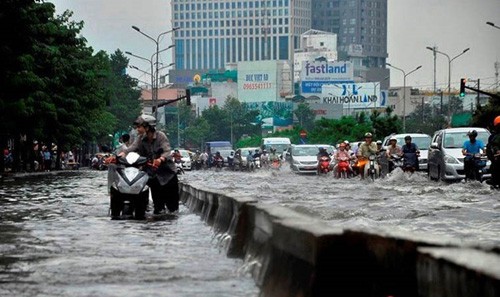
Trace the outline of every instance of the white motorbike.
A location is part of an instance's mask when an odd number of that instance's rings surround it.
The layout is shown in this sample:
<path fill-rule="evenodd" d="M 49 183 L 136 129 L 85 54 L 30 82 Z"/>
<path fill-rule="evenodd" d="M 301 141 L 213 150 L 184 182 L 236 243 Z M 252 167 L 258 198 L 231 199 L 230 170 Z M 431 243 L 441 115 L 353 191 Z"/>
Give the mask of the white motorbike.
<path fill-rule="evenodd" d="M 108 167 L 108 188 L 110 192 L 110 206 L 112 219 L 125 219 L 130 218 L 141 219 L 145 219 L 145 214 L 149 199 L 149 186 L 147 185 L 149 178 L 147 172 L 143 170 L 149 164 L 147 159 L 134 152 L 130 152 L 126 157 L 117 157 L 116 164 L 110 164 Z"/>

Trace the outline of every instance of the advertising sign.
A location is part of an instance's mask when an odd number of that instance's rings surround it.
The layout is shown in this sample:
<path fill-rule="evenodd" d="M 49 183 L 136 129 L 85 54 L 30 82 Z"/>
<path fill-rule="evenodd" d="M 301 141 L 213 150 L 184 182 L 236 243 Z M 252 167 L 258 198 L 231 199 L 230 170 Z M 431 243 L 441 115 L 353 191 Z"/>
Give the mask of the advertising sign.
<path fill-rule="evenodd" d="M 293 103 L 289 102 L 282 102 L 270 101 L 268 102 L 248 102 L 244 103 L 244 107 L 248 110 L 255 110 L 259 111 L 259 115 L 256 119 L 256 124 L 261 124 L 263 128 L 276 127 L 284 127 L 289 126 L 293 124 Z"/>
<path fill-rule="evenodd" d="M 386 106 L 387 102 L 387 98 L 386 93 L 381 94 L 379 86 L 381 84 L 377 82 L 371 83 L 348 83 L 324 85 L 322 89 L 321 102 L 331 104 L 343 104 L 344 108 L 355 109 L 377 108 Z"/>
<path fill-rule="evenodd" d="M 277 99 L 277 61 L 254 61 L 252 62 L 242 62 L 238 63 L 238 99 L 242 102 L 272 101 Z"/>
<path fill-rule="evenodd" d="M 353 66 L 351 62 L 345 61 L 340 62 L 318 61 L 304 61 L 302 64 L 302 68 L 300 77 L 301 83 L 301 93 L 303 96 L 307 96 L 315 94 L 318 95 L 322 93 L 321 89 L 323 85 L 344 82 L 353 82 Z"/>

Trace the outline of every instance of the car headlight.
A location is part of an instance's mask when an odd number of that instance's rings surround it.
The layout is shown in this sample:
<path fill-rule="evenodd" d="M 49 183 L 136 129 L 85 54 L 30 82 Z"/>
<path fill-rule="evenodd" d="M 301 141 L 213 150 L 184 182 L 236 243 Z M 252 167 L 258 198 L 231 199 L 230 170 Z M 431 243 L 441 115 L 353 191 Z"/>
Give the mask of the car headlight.
<path fill-rule="evenodd" d="M 460 163 L 457 158 L 454 157 L 450 155 L 445 155 L 444 158 L 444 162 L 448 164 L 460 164 Z"/>

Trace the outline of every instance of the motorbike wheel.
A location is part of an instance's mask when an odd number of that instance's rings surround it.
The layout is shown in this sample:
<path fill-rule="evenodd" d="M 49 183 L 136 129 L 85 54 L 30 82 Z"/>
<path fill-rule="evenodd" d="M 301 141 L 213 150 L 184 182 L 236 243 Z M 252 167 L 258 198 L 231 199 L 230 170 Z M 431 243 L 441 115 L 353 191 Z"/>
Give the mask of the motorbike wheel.
<path fill-rule="evenodd" d="M 111 218 L 114 219 L 119 219 L 121 216 L 124 205 L 123 200 L 117 190 L 111 187 L 110 192 L 110 198 Z"/>

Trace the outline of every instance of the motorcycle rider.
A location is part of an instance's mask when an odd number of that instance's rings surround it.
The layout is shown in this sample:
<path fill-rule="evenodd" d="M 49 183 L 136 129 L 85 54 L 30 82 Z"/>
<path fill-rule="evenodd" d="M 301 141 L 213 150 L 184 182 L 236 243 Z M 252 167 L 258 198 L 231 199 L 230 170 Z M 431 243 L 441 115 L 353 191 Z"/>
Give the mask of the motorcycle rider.
<path fill-rule="evenodd" d="M 393 136 L 389 139 L 389 145 L 386 150 L 386 155 L 389 162 L 389 172 L 392 172 L 394 169 L 393 156 L 395 155 L 401 157 L 403 156 L 403 152 L 401 147 L 397 144 L 397 138 Z"/>
<path fill-rule="evenodd" d="M 254 168 L 254 163 L 253 154 L 251 150 L 249 150 L 248 153 L 247 158 L 246 156 L 247 162 L 247 167 L 249 170 Z"/>
<path fill-rule="evenodd" d="M 319 151 L 317 155 L 317 159 L 318 163 L 317 167 L 318 175 L 321 171 L 321 158 L 326 157 L 330 163 L 331 159 L 330 155 L 324 147 L 319 147 L 318 149 Z M 329 165 L 329 170 L 331 169 Z"/>
<path fill-rule="evenodd" d="M 487 154 L 488 158 L 491 162 L 490 170 L 491 174 L 491 180 L 487 181 L 493 188 L 500 189 L 500 116 L 496 116 L 493 122 L 493 132 L 490 136 L 488 140 L 487 149 Z"/>
<path fill-rule="evenodd" d="M 339 162 L 344 161 L 349 161 L 351 160 L 351 156 L 350 151 L 347 150 L 347 146 L 345 142 L 341 142 L 343 143 L 340 143 L 338 149 L 334 155 L 334 159 L 335 159 L 337 163 L 334 167 L 333 170 L 335 174 L 336 177 L 339 177 L 338 166 Z M 351 166 L 349 162 L 349 170 L 348 174 L 350 175 L 353 171 L 353 170 Z"/>
<path fill-rule="evenodd" d="M 242 160 L 241 149 L 237 149 L 235 153 L 234 161 L 235 165 L 236 168 L 237 166 L 240 171 L 243 163 Z"/>
<path fill-rule="evenodd" d="M 268 168 L 269 166 L 269 156 L 266 149 L 264 149 L 262 150 L 261 159 L 261 166 L 264 168 Z"/>
<path fill-rule="evenodd" d="M 233 170 L 234 170 L 234 151 L 231 151 L 229 156 L 227 158 L 228 163 L 228 167 Z"/>
<path fill-rule="evenodd" d="M 485 147 L 484 143 L 480 140 L 476 139 L 478 134 L 476 130 L 472 130 L 467 133 L 469 139 L 464 142 L 462 149 L 462 154 L 465 156 L 464 161 L 465 180 L 474 179 L 474 174 L 473 170 L 475 169 L 475 162 L 474 157 L 477 153 L 482 155 L 482 151 Z"/>
<path fill-rule="evenodd" d="M 409 164 L 414 170 L 418 170 L 419 166 L 418 158 L 420 154 L 418 147 L 415 143 L 412 143 L 412 139 L 410 135 L 408 135 L 404 137 L 405 143 L 402 147 L 403 154 L 405 158 L 404 163 L 407 168 Z"/>
<path fill-rule="evenodd" d="M 219 166 L 223 167 L 224 161 L 224 159 L 219 151 L 217 151 L 213 157 L 213 164 L 216 168 L 218 165 L 218 164 L 222 164 Z"/>
<path fill-rule="evenodd" d="M 182 167 L 182 156 L 179 150 L 177 149 L 175 149 L 172 155 L 172 157 L 176 165 L 179 169 L 180 173 L 184 174 L 184 171 Z"/>
<path fill-rule="evenodd" d="M 372 155 L 377 156 L 378 152 L 377 145 L 373 140 L 373 136 L 370 132 L 366 132 L 364 136 L 366 141 L 361 144 L 358 149 L 357 154 L 359 161 L 358 165 L 360 174 L 361 174 L 361 178 L 364 178 L 368 172 L 369 167 L 365 166 L 368 162 L 368 158 Z M 380 171 L 379 166 L 376 162 L 375 165 L 375 169 L 378 177 Z"/>
<path fill-rule="evenodd" d="M 159 214 L 167 208 L 171 212 L 177 211 L 179 207 L 179 199 L 178 180 L 175 165 L 172 159 L 170 143 L 166 135 L 160 131 L 156 131 L 156 118 L 150 115 L 143 114 L 136 119 L 134 123 L 138 133 L 137 140 L 126 149 L 117 155 L 121 157 L 130 152 L 136 152 L 142 156 L 153 159 L 153 168 L 156 168 L 155 174 L 151 176 L 148 183 L 151 189 L 151 193 L 154 205 L 154 214 Z"/>

